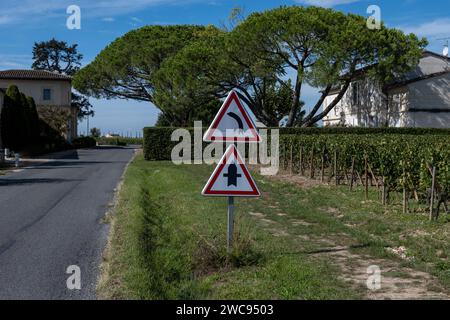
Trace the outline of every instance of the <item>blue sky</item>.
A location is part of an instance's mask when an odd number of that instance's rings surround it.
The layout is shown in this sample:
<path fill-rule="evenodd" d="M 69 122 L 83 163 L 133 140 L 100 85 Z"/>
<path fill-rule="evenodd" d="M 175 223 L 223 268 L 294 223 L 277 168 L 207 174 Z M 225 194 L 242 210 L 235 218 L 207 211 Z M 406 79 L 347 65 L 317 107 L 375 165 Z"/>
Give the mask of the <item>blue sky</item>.
<path fill-rule="evenodd" d="M 443 42 L 436 39 L 450 36 L 450 1 L 434 0 L 400 0 L 396 1 L 354 0 L 246 0 L 106 0 L 102 1 L 84 0 L 48 0 L 44 1 L 26 0 L 2 0 L 0 15 L 0 70 L 24 68 L 29 68 L 31 64 L 31 49 L 35 41 L 47 40 L 53 37 L 72 43 L 78 43 L 80 52 L 84 54 L 83 64 L 89 63 L 107 44 L 129 31 L 147 24 L 212 24 L 220 26 L 227 18 L 232 8 L 238 6 L 243 7 L 246 14 L 285 5 L 319 5 L 368 16 L 367 9 L 369 5 L 378 5 L 381 9 L 382 20 L 390 27 L 395 27 L 427 37 L 430 43 L 429 49 L 438 52 L 442 52 Z M 90 125 L 101 128 L 103 133 L 112 132 L 134 134 L 145 126 L 153 125 L 156 120 L 158 112 L 156 108 L 150 104 L 123 100 L 91 100 L 97 115 L 90 121 Z M 82 15 L 81 30 L 70 30 L 66 29 L 67 7 L 72 4 L 80 6 Z M 306 87 L 301 98 L 309 105 L 313 104 L 317 95 L 316 90 Z M 80 132 L 86 131 L 86 123 L 80 123 Z"/>

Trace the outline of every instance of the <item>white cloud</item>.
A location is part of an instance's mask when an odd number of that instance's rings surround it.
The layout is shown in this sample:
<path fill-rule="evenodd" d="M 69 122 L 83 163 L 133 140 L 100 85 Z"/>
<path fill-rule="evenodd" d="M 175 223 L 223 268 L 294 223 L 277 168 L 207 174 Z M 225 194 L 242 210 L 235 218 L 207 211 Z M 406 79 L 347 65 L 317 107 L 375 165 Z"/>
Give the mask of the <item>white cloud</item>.
<path fill-rule="evenodd" d="M 361 0 L 294 0 L 298 3 L 309 5 L 325 7 L 330 8 L 330 7 L 334 7 L 338 5 L 341 5 L 348 4 L 360 1 Z"/>
<path fill-rule="evenodd" d="M 450 34 L 450 18 L 440 18 L 435 20 L 415 25 L 411 25 L 399 26 L 398 28 L 402 30 L 407 33 L 413 33 L 419 36 L 432 37 L 448 37 Z"/>
<path fill-rule="evenodd" d="M 9 23 L 10 21 L 11 23 L 11 18 L 6 16 L 0 16 L 0 25 Z"/>
<path fill-rule="evenodd" d="M 113 22 L 116 20 L 112 17 L 106 17 L 102 19 L 102 21 L 109 22 Z"/>
<path fill-rule="evenodd" d="M 31 21 L 41 19 L 46 19 L 54 17 L 67 16 L 66 10 L 69 5 L 73 4 L 73 0 L 48 0 L 44 1 L 26 0 L 2 0 L 2 6 L 0 18 L 0 25 L 3 25 L 20 22 Z M 82 17 L 97 17 L 112 18 L 115 16 L 127 14 L 141 10 L 148 7 L 163 5 L 174 5 L 202 1 L 200 0 L 135 0 L 131 1 L 127 0 L 114 0 L 102 1 L 80 0 L 76 3 L 81 9 Z"/>
<path fill-rule="evenodd" d="M 12 54 L 0 54 L 0 70 L 11 69 L 18 69 L 29 68 L 31 65 L 32 61 L 32 57 L 31 55 L 27 55 L 19 54 L 18 55 Z"/>

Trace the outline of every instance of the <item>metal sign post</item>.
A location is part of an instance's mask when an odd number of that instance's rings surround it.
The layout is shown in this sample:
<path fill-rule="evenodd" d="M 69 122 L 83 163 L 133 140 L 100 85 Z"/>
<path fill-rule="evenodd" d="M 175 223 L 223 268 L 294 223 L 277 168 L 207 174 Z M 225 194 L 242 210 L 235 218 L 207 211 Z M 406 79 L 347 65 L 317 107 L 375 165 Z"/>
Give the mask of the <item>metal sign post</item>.
<path fill-rule="evenodd" d="M 232 252 L 233 241 L 234 225 L 234 197 L 229 195 L 228 200 L 228 218 L 227 239 L 227 252 L 230 253 Z"/>

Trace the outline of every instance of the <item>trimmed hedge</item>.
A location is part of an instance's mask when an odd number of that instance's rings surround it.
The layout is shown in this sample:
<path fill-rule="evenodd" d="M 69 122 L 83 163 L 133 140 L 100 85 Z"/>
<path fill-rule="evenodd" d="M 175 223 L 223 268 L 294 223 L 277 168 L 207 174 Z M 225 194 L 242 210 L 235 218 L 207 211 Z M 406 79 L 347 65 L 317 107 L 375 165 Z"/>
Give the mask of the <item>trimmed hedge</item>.
<path fill-rule="evenodd" d="M 99 145 L 121 146 L 134 145 L 142 145 L 143 143 L 143 138 L 139 138 L 119 137 L 112 137 L 108 138 L 104 137 L 100 137 L 96 139 Z"/>
<path fill-rule="evenodd" d="M 346 135 L 350 134 L 357 135 L 415 135 L 419 136 L 426 135 L 450 135 L 450 129 L 404 128 L 345 128 L 328 127 L 324 128 L 272 128 L 279 129 L 282 136 L 287 135 Z M 172 132 L 179 128 L 169 127 L 148 127 L 143 129 L 144 133 L 143 143 L 144 155 L 146 160 L 170 160 L 173 147 L 179 143 L 178 141 L 172 142 L 171 137 Z M 186 128 L 191 134 L 192 144 L 193 138 L 194 128 Z M 204 128 L 203 133 L 205 132 L 206 128 Z"/>
<path fill-rule="evenodd" d="M 75 139 L 74 139 L 71 144 L 73 148 L 77 149 L 84 148 L 88 148 L 95 147 L 97 142 L 96 141 L 93 137 L 80 137 Z"/>
<path fill-rule="evenodd" d="M 280 128 L 280 134 L 299 134 L 303 135 L 324 134 L 357 134 L 355 135 L 378 134 L 411 135 L 450 135 L 450 129 L 424 128 L 370 128 L 348 127 L 324 127 L 322 128 Z"/>
<path fill-rule="evenodd" d="M 148 127 L 143 130 L 144 137 L 143 146 L 144 152 L 144 156 L 146 160 L 171 160 L 171 152 L 174 146 L 180 142 L 171 142 L 171 136 L 172 132 L 178 128 L 170 127 Z M 192 128 L 185 128 L 191 133 L 191 137 L 193 137 L 194 129 Z"/>

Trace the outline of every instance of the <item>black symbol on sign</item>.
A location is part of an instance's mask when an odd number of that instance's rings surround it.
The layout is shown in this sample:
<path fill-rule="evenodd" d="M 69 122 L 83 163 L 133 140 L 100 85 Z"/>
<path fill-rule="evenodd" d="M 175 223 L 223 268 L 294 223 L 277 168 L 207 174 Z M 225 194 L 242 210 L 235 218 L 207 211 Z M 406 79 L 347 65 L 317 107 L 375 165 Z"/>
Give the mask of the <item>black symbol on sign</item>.
<path fill-rule="evenodd" d="M 236 164 L 233 163 L 228 166 L 228 173 L 224 174 L 223 176 L 226 178 L 228 178 L 227 185 L 227 186 L 231 186 L 232 185 L 237 186 L 237 178 L 239 178 L 243 175 L 237 173 L 237 168 Z"/>
<path fill-rule="evenodd" d="M 236 113 L 230 112 L 228 113 L 227 114 L 227 115 L 234 119 L 237 122 L 239 130 L 243 130 L 244 128 L 242 120 Z"/>

